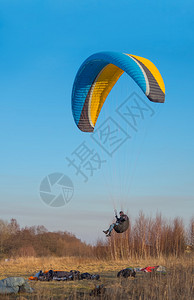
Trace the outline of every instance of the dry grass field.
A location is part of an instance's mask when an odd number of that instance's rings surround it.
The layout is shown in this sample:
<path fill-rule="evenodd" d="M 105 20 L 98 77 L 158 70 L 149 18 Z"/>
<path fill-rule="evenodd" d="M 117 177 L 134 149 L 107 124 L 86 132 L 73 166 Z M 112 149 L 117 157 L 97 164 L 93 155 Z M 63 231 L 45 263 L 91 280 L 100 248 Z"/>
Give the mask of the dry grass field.
<path fill-rule="evenodd" d="M 193 280 L 194 276 L 193 267 L 193 256 L 190 254 L 181 258 L 171 257 L 167 259 L 163 258 L 157 259 L 152 258 L 144 260 L 128 260 L 106 261 L 91 259 L 72 257 L 65 257 L 55 258 L 51 257 L 39 258 L 30 257 L 13 259 L 9 261 L 1 261 L 0 266 L 0 279 L 12 276 L 20 276 L 27 278 L 40 270 L 44 270 L 55 269 L 68 271 L 72 269 L 82 272 L 97 273 L 101 276 L 99 281 L 88 280 L 61 282 L 35 282 L 31 281 L 30 284 L 34 291 L 32 295 L 26 294 L 1 297 L 0 299 L 38 299 L 103 299 L 109 299 L 113 300 L 122 299 L 159 299 L 189 300 L 194 299 Z M 119 270 L 128 267 L 145 267 L 149 265 L 160 265 L 165 266 L 167 270 L 167 274 L 143 273 L 138 273 L 135 278 L 131 277 L 127 279 L 118 279 L 116 275 Z M 90 296 L 90 292 L 97 285 L 103 285 L 105 289 L 102 289 L 101 295 L 95 296 Z"/>

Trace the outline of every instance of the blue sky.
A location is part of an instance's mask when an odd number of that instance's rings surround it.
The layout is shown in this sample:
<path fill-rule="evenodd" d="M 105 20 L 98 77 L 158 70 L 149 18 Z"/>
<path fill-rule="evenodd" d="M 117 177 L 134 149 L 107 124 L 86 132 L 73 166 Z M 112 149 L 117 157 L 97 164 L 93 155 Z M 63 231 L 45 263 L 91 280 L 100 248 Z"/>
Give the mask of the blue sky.
<path fill-rule="evenodd" d="M 44 224 L 49 230 L 65 230 L 73 232 L 84 240 L 91 241 L 103 237 L 101 232 L 112 219 L 112 213 L 114 206 L 128 211 L 132 219 L 142 210 L 149 215 L 158 212 L 169 218 L 181 216 L 186 224 L 193 214 L 194 192 L 194 177 L 193 173 L 194 161 L 194 123 L 193 119 L 194 101 L 193 83 L 194 51 L 193 31 L 194 27 L 194 4 L 190 1 L 163 1 L 159 3 L 155 1 L 108 1 L 94 0 L 72 1 L 68 0 L 44 1 L 19 1 L 0 0 L 0 7 L 0 129 L 1 146 L 0 151 L 0 218 L 8 220 L 12 217 L 16 218 L 22 226 Z M 156 64 L 164 79 L 166 90 L 166 103 L 161 105 L 150 103 L 130 78 L 123 76 L 110 94 L 97 123 L 99 127 L 109 115 L 119 123 L 115 110 L 128 96 L 135 92 L 151 106 L 155 113 L 152 118 L 148 118 L 139 125 L 138 132 L 111 157 L 107 156 L 100 147 L 92 141 L 91 136 L 78 130 L 74 123 L 71 111 L 71 91 L 76 72 L 83 61 L 90 55 L 100 51 L 118 51 L 146 57 Z M 54 172 L 60 172 L 70 177 L 74 185 L 74 196 L 68 204 L 60 208 L 51 208 L 43 203 L 39 195 L 39 188 L 42 178 Z M 102 156 L 106 162 L 85 184 L 81 177 L 76 175 L 74 169 L 67 164 L 66 157 L 71 157 L 72 153 L 83 141 Z"/>

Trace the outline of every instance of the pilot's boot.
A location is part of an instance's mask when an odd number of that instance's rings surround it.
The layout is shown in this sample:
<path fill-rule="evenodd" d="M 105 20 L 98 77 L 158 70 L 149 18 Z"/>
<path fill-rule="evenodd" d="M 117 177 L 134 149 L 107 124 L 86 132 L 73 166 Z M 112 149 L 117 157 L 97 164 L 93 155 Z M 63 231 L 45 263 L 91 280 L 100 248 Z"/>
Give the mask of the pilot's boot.
<path fill-rule="evenodd" d="M 108 234 L 108 230 L 106 230 L 102 232 L 106 233 L 104 234 Z"/>

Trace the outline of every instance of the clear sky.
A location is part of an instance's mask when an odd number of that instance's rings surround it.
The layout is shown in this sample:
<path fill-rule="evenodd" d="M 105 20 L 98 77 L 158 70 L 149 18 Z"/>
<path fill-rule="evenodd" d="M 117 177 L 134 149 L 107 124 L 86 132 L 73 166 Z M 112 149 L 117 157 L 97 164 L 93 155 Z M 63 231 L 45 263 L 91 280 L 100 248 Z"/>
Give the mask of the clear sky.
<path fill-rule="evenodd" d="M 186 224 L 193 214 L 194 200 L 194 122 L 193 118 L 194 106 L 193 77 L 194 59 L 194 6 L 193 1 L 156 1 L 74 0 L 38 0 L 0 0 L 0 178 L 0 218 L 8 220 L 14 216 L 22 226 L 43 224 L 50 230 L 67 230 L 90 242 L 103 237 L 102 229 L 106 229 L 113 216 L 113 208 L 127 210 L 132 220 L 142 210 L 149 215 L 161 212 L 163 216 L 170 218 L 181 216 Z M 129 128 L 116 112 L 117 108 L 134 93 L 147 103 L 154 113 L 153 117 L 147 116 L 138 126 L 138 130 L 110 157 L 95 141 L 95 135 L 83 133 L 75 126 L 71 111 L 71 94 L 73 82 L 77 71 L 82 62 L 90 55 L 102 51 L 115 51 L 134 54 L 150 59 L 158 68 L 163 76 L 166 88 L 166 104 L 151 103 L 129 77 L 123 76 L 109 95 L 96 126 L 100 126 L 110 115 L 126 132 Z M 39 189 L 41 182 L 45 176 L 57 172 L 64 174 L 72 180 L 74 187 L 74 195 L 69 203 L 59 208 L 46 205 L 40 198 Z M 104 160 L 99 169 L 89 176 L 88 182 L 84 182 L 82 176 L 77 175 L 73 166 L 69 167 L 66 157 L 73 158 L 73 153 L 83 142 Z"/>

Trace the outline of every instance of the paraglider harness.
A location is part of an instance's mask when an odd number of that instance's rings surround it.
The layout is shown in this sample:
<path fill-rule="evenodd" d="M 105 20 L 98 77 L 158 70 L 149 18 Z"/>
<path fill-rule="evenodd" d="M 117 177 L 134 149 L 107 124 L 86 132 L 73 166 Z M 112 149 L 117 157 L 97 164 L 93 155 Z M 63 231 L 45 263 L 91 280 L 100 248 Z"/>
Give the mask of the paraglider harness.
<path fill-rule="evenodd" d="M 115 209 L 115 216 L 116 220 L 117 220 L 115 224 L 114 229 L 117 233 L 122 233 L 126 231 L 128 229 L 129 225 L 129 220 L 128 216 L 124 214 L 119 218 L 117 215 L 117 211 Z"/>

